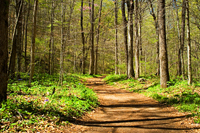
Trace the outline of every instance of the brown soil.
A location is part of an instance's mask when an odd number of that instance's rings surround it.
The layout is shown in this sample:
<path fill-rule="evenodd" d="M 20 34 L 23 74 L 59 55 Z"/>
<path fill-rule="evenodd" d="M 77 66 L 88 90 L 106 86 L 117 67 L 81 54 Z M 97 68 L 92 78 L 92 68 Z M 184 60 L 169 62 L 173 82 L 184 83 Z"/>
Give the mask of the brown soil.
<path fill-rule="evenodd" d="M 200 132 L 200 124 L 194 124 L 190 119 L 186 117 L 188 114 L 178 112 L 177 110 L 172 107 L 170 107 L 161 104 L 156 101 L 141 94 L 134 93 L 107 85 L 102 81 L 103 77 L 99 78 L 92 78 L 87 80 L 87 86 L 93 89 L 97 94 L 100 102 L 100 106 L 94 111 L 84 116 L 82 119 L 78 120 L 78 124 L 74 127 L 81 129 L 76 132 L 95 133 L 163 133 L 192 132 L 192 133 L 196 132 Z"/>

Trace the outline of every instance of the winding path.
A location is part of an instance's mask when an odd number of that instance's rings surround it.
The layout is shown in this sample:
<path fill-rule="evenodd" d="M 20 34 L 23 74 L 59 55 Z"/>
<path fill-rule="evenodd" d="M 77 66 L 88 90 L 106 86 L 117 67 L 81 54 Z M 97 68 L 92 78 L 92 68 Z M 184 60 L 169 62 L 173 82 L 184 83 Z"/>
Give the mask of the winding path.
<path fill-rule="evenodd" d="M 98 78 L 92 78 L 87 80 L 87 86 L 95 91 L 98 95 L 100 103 L 100 107 L 94 111 L 86 115 L 78 122 L 81 126 L 82 132 L 89 133 L 167 133 L 192 132 L 190 133 L 198 132 L 200 133 L 200 126 L 196 124 L 191 124 L 189 120 L 184 113 L 180 113 L 172 107 L 168 107 L 159 103 L 156 101 L 141 94 L 134 93 L 107 85 L 102 81 L 103 77 Z"/>

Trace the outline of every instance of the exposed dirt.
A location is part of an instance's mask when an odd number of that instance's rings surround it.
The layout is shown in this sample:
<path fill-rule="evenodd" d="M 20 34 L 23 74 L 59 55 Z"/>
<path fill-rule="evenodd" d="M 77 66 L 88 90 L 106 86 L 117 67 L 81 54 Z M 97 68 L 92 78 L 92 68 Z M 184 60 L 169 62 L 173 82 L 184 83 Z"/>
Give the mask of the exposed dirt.
<path fill-rule="evenodd" d="M 200 132 L 200 125 L 192 123 L 194 122 L 185 116 L 188 114 L 178 112 L 177 110 L 172 107 L 170 107 L 161 104 L 156 101 L 141 94 L 134 93 L 107 85 L 102 81 L 103 77 L 98 78 L 92 78 L 87 80 L 87 86 L 97 92 L 100 103 L 100 106 L 94 111 L 84 116 L 82 119 L 78 120 L 78 125 L 75 126 L 80 129 L 79 132 L 94 133 L 158 133 L 163 133 L 192 132 L 192 133 L 196 132 Z"/>

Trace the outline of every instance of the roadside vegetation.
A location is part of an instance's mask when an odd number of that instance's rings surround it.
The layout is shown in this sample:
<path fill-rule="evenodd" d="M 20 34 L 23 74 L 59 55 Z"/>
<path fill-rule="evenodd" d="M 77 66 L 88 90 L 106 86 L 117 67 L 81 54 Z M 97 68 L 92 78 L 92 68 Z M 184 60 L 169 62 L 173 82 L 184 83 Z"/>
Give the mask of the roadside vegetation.
<path fill-rule="evenodd" d="M 141 78 L 137 80 L 133 79 L 126 79 L 127 75 L 108 75 L 104 80 L 108 84 L 120 87 L 120 88 L 128 90 L 132 92 L 141 93 L 158 101 L 163 104 L 171 105 L 172 106 L 176 107 L 179 111 L 183 112 L 187 112 L 190 114 L 189 116 L 194 118 L 194 122 L 196 123 L 200 123 L 200 82 L 194 81 L 194 82 L 190 87 L 187 83 L 187 80 L 182 81 L 182 79 L 171 79 L 168 83 L 168 87 L 166 88 L 162 88 L 160 87 L 159 78 L 154 76 L 145 77 L 141 77 Z"/>
<path fill-rule="evenodd" d="M 88 111 L 90 111 L 99 105 L 98 101 L 97 96 L 92 90 L 88 88 L 83 84 L 84 78 L 92 77 L 88 75 L 83 75 L 65 74 L 63 82 L 63 86 L 58 86 L 59 80 L 59 75 L 38 74 L 34 77 L 30 87 L 28 84 L 29 80 L 28 75 L 21 73 L 21 79 L 15 80 L 9 80 L 8 85 L 8 97 L 7 102 L 2 102 L 0 110 L 0 132 L 29 132 L 43 131 L 47 130 L 50 131 L 56 128 L 62 129 L 61 126 L 65 126 L 73 122 L 78 118 Z"/>

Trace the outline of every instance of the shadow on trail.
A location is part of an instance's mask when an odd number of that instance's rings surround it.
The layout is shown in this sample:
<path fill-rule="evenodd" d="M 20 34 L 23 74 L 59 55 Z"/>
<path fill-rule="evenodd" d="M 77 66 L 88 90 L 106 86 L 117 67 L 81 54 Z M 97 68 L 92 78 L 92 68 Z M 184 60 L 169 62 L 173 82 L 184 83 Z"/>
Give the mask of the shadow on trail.
<path fill-rule="evenodd" d="M 102 80 L 104 78 L 100 77 L 102 78 L 91 80 L 88 82 L 87 86 L 93 89 L 99 96 L 101 101 L 103 101 L 99 107 L 99 108 L 95 113 L 90 115 L 85 119 L 75 120 L 75 124 L 81 125 L 89 127 L 89 131 L 110 132 L 117 133 L 121 131 L 124 132 L 128 131 L 134 132 L 135 129 L 139 129 L 136 131 L 162 132 L 162 131 L 167 132 L 189 132 L 194 129 L 200 129 L 200 127 L 195 127 L 181 126 L 187 124 L 187 123 L 182 122 L 190 115 L 178 114 L 177 115 L 177 111 L 172 109 L 167 109 L 168 105 L 161 104 L 153 100 L 135 93 L 119 89 L 114 88 L 105 84 Z M 124 78 L 108 79 L 113 81 L 124 80 L 125 76 Z M 153 86 L 157 84 L 151 85 Z M 181 123 L 182 124 L 176 124 Z"/>

